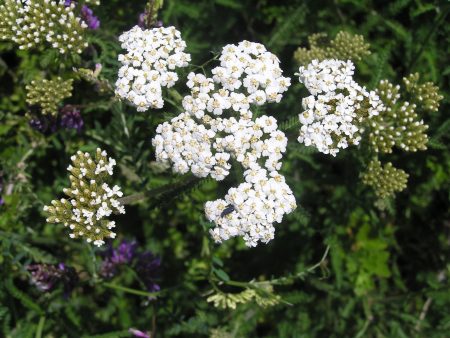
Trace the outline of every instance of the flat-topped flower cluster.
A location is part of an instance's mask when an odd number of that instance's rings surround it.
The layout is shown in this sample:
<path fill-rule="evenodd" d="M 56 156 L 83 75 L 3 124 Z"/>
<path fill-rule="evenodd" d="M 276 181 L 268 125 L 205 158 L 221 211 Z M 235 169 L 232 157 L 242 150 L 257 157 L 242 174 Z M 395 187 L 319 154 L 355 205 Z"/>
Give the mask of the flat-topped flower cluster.
<path fill-rule="evenodd" d="M 119 98 L 127 100 L 136 107 L 138 111 L 146 111 L 151 108 L 162 108 L 164 103 L 162 96 L 162 87 L 172 87 L 178 79 L 178 75 L 174 70 L 179 67 L 186 67 L 190 60 L 190 55 L 185 53 L 186 44 L 181 38 L 180 32 L 173 27 L 165 27 L 143 30 L 139 26 L 135 26 L 130 30 L 122 34 L 119 39 L 122 44 L 122 48 L 126 49 L 128 53 L 119 55 L 119 60 L 122 64 L 118 76 L 115 93 Z"/>
<path fill-rule="evenodd" d="M 261 44 L 244 41 L 236 45 L 228 45 L 224 47 L 219 59 L 221 64 L 212 70 L 212 79 L 200 74 L 189 73 L 187 85 L 192 93 L 183 98 L 183 107 L 185 111 L 173 119 L 158 126 L 157 134 L 153 140 L 157 160 L 171 164 L 174 172 L 183 174 L 190 171 L 198 177 L 210 176 L 219 181 L 227 176 L 231 167 L 231 158 L 243 165 L 245 183 L 230 189 L 224 200 L 220 199 L 206 204 L 205 210 L 208 218 L 216 224 L 216 228 L 210 232 L 217 243 L 234 236 L 244 236 L 247 245 L 255 246 L 258 241 L 267 242 L 273 238 L 274 229 L 272 223 L 281 221 L 283 215 L 295 209 L 296 203 L 291 191 L 278 171 L 281 166 L 281 158 L 286 149 L 287 139 L 282 131 L 278 131 L 276 118 L 264 115 L 254 119 L 250 109 L 251 105 L 262 105 L 268 102 L 279 102 L 290 85 L 290 79 L 282 76 L 278 58 L 270 52 Z"/>
<path fill-rule="evenodd" d="M 353 80 L 354 66 L 350 60 L 346 61 L 328 59 L 321 62 L 314 60 L 306 67 L 299 67 L 299 79 L 312 95 L 302 99 L 302 104 L 304 111 L 298 116 L 302 125 L 298 141 L 308 146 L 315 146 L 321 153 L 336 155 L 340 149 L 345 149 L 351 144 L 359 144 L 361 139 L 360 130 L 365 122 L 369 119 L 383 111 L 384 107 L 379 97 L 374 91 L 369 92 Z"/>
<path fill-rule="evenodd" d="M 53 200 L 50 206 L 45 206 L 44 211 L 49 215 L 46 222 L 53 223 L 62 223 L 71 230 L 70 237 L 73 238 L 84 237 L 88 243 L 92 242 L 99 247 L 104 244 L 104 238 L 115 238 L 116 234 L 112 230 L 115 226 L 115 222 L 107 219 L 111 214 L 116 213 L 125 214 L 125 209 L 118 199 L 123 196 L 121 190 L 117 185 L 111 188 L 108 184 L 107 181 L 112 174 L 116 161 L 111 158 L 107 159 L 107 153 L 98 148 L 94 159 L 87 153 L 79 152 L 71 157 L 72 163 L 67 169 L 70 173 L 71 186 L 62 190 L 70 199 Z"/>
<path fill-rule="evenodd" d="M 63 0 L 56 1 L 44 0 L 6 0 L 3 5 L 0 5 L 0 40 L 10 40 L 19 45 L 19 49 L 30 49 L 44 44 L 48 44 L 62 54 L 73 52 L 76 53 L 81 53 L 88 45 L 83 36 L 83 32 L 89 26 L 81 19 L 74 14 L 75 2 L 69 4 Z"/>

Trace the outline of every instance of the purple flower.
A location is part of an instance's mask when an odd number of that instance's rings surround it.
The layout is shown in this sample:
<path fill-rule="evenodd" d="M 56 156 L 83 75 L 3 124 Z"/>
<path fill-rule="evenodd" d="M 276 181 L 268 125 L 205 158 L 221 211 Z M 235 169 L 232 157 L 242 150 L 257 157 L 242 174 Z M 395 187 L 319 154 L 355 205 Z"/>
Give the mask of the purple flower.
<path fill-rule="evenodd" d="M 137 24 L 140 28 L 145 29 L 146 27 L 146 18 L 147 14 L 145 11 L 144 13 L 140 13 L 138 17 L 138 21 Z"/>
<path fill-rule="evenodd" d="M 29 124 L 32 128 L 41 133 L 46 135 L 54 133 L 57 129 L 56 119 L 54 117 L 50 116 L 35 116 L 30 119 Z"/>
<path fill-rule="evenodd" d="M 81 14 L 82 18 L 87 24 L 89 29 L 95 30 L 99 28 L 100 24 L 100 20 L 95 15 L 94 17 L 93 12 L 87 5 L 83 5 L 81 9 Z"/>
<path fill-rule="evenodd" d="M 154 281 L 157 278 L 159 267 L 160 269 L 161 261 L 159 257 L 155 257 L 151 252 L 148 251 L 141 254 L 137 257 L 136 270 L 138 274 L 147 288 L 148 292 L 156 292 L 160 290 L 160 286 Z"/>
<path fill-rule="evenodd" d="M 147 22 L 146 23 L 147 17 L 147 12 L 142 12 L 144 13 L 140 13 L 138 17 L 138 21 L 137 25 L 141 28 L 143 29 L 147 28 Z M 151 25 L 151 26 L 155 28 L 159 28 L 163 26 L 163 22 L 159 20 L 155 22 Z M 148 27 L 148 28 L 152 28 L 150 27 Z"/>
<path fill-rule="evenodd" d="M 129 331 L 132 334 L 136 337 L 143 338 L 151 338 L 151 335 L 139 330 L 132 328 L 130 328 Z"/>
<path fill-rule="evenodd" d="M 36 264 L 28 265 L 27 269 L 31 274 L 31 282 L 36 285 L 39 290 L 45 292 L 49 292 L 53 290 L 59 282 L 62 282 L 64 286 L 64 291 L 65 295 L 69 295 L 78 280 L 78 276 L 73 268 L 66 267 L 63 263 L 60 263 L 56 265 L 48 264 Z"/>
<path fill-rule="evenodd" d="M 134 257 L 136 249 L 137 249 L 137 243 L 134 241 L 129 242 L 125 241 L 122 241 L 116 250 L 113 250 L 111 257 L 111 261 L 117 264 L 127 264 L 131 262 Z"/>
<path fill-rule="evenodd" d="M 118 266 L 119 267 L 126 264 L 134 268 L 149 292 L 155 292 L 160 290 L 160 286 L 155 281 L 162 261 L 152 253 L 148 251 L 137 253 L 138 247 L 137 243 L 134 241 L 129 241 L 123 240 L 116 249 L 110 244 L 107 250 L 103 254 L 104 258 L 100 268 L 100 275 L 105 278 L 113 278 L 117 273 Z"/>
<path fill-rule="evenodd" d="M 60 126 L 67 129 L 76 129 L 79 133 L 84 126 L 84 122 L 81 115 L 79 110 L 75 107 L 71 105 L 67 105 L 62 108 L 60 112 L 61 116 Z"/>
<path fill-rule="evenodd" d="M 132 261 L 135 255 L 135 252 L 137 248 L 137 243 L 134 241 L 129 242 L 124 239 L 115 250 L 110 243 L 109 247 L 104 254 L 105 259 L 104 259 L 100 268 L 100 275 L 106 278 L 110 278 L 114 276 L 117 271 L 117 267 L 124 264 L 131 264 Z"/>
<path fill-rule="evenodd" d="M 69 7 L 72 3 L 72 0 L 65 0 L 64 5 L 65 7 Z"/>

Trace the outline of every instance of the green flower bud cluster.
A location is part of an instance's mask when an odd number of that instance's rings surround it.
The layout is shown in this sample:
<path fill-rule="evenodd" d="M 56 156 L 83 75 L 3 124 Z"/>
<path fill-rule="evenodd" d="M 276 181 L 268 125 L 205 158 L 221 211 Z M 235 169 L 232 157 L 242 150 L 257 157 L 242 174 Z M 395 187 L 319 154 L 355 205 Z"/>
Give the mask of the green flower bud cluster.
<path fill-rule="evenodd" d="M 93 5 L 95 6 L 99 6 L 100 4 L 100 0 L 85 0 L 84 2 L 87 4 Z"/>
<path fill-rule="evenodd" d="M 71 157 L 72 163 L 67 169 L 70 173 L 69 177 L 71 184 L 70 188 L 63 189 L 64 193 L 68 196 L 68 199 L 53 200 L 50 206 L 45 206 L 44 210 L 48 216 L 47 222 L 50 223 L 62 224 L 70 229 L 69 237 L 74 238 L 84 237 L 88 243 L 92 242 L 99 247 L 104 244 L 104 238 L 115 238 L 116 234 L 112 230 L 115 226 L 115 222 L 107 219 L 111 214 L 125 214 L 125 209 L 117 198 L 123 196 L 119 186 L 109 187 L 107 182 L 112 174 L 116 161 L 111 158 L 107 159 L 107 153 L 98 148 L 93 159 L 89 153 L 76 152 L 78 153 Z"/>
<path fill-rule="evenodd" d="M 84 41 L 83 32 L 87 27 L 86 23 L 74 14 L 75 2 L 66 7 L 64 0 L 55 1 L 45 0 L 30 0 L 26 1 L 18 0 L 5 0 L 4 4 L 0 5 L 0 40 L 9 40 L 18 44 L 20 49 L 29 49 L 42 45 L 46 43 L 57 50 L 62 54 L 70 52 L 80 53 L 88 44 Z"/>
<path fill-rule="evenodd" d="M 84 68 L 73 68 L 74 72 L 82 79 L 94 85 L 96 89 L 100 94 L 104 94 L 110 92 L 115 92 L 108 81 L 100 76 L 102 69 L 102 64 L 96 64 L 95 70 Z"/>
<path fill-rule="evenodd" d="M 254 288 L 247 288 L 243 291 L 239 293 L 226 293 L 218 291 L 219 292 L 215 293 L 207 298 L 207 302 L 213 302 L 214 306 L 220 308 L 225 309 L 229 308 L 234 310 L 238 304 L 244 304 L 249 302 L 254 301 L 260 306 L 265 308 L 273 306 L 279 304 L 281 300 L 281 297 L 273 293 L 273 286 L 268 282 L 265 283 L 258 283 L 258 286 Z"/>
<path fill-rule="evenodd" d="M 58 111 L 58 105 L 66 98 L 71 97 L 73 79 L 65 80 L 59 77 L 58 77 L 50 80 L 44 79 L 34 80 L 26 86 L 27 94 L 26 102 L 30 105 L 39 105 L 44 115 L 57 115 Z"/>
<path fill-rule="evenodd" d="M 370 186 L 374 189 L 375 193 L 380 199 L 384 199 L 393 196 L 395 192 L 399 192 L 405 189 L 407 185 L 407 180 L 409 176 L 406 172 L 400 169 L 396 168 L 389 162 L 382 167 L 381 163 L 378 159 L 374 159 L 369 164 L 367 171 L 362 176 L 363 183 Z"/>
<path fill-rule="evenodd" d="M 426 132 L 428 126 L 421 120 L 416 112 L 417 105 L 407 101 L 399 102 L 400 96 L 400 86 L 395 86 L 386 80 L 381 80 L 375 92 L 381 99 L 386 109 L 370 120 L 369 142 L 376 152 L 391 153 L 394 146 L 398 147 L 405 151 L 410 151 L 425 150 L 428 139 Z"/>
<path fill-rule="evenodd" d="M 329 41 L 326 33 L 318 33 L 310 35 L 308 38 L 309 49 L 300 47 L 297 50 L 294 54 L 294 58 L 302 65 L 307 65 L 313 60 L 322 61 L 326 59 L 333 59 L 359 61 L 365 56 L 370 54 L 370 45 L 365 42 L 363 36 L 349 33 L 350 32 L 340 31 L 333 40 Z"/>
<path fill-rule="evenodd" d="M 404 77 L 403 80 L 407 91 L 410 95 L 411 101 L 419 105 L 425 110 L 432 112 L 437 111 L 439 107 L 439 103 L 443 98 L 443 96 L 439 94 L 439 88 L 431 82 L 427 82 L 419 85 L 419 73 L 415 73 L 408 76 L 409 77 Z"/>
<path fill-rule="evenodd" d="M 235 335 L 226 331 L 225 329 L 219 328 L 213 328 L 215 329 L 211 329 L 209 333 L 209 338 L 231 338 L 235 337 Z"/>

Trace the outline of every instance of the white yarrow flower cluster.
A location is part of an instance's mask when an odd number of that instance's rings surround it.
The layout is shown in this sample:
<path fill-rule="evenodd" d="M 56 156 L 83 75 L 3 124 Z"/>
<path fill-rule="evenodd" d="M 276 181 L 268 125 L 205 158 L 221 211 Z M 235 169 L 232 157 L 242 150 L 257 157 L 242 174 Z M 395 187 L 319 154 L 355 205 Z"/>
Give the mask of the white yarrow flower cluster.
<path fill-rule="evenodd" d="M 246 182 L 241 184 L 236 188 L 231 188 L 225 198 L 205 203 L 205 207 L 206 217 L 217 225 L 210 232 L 213 238 L 217 242 L 221 242 L 235 236 L 243 236 L 246 245 L 252 247 L 256 246 L 259 241 L 266 243 L 273 239 L 275 230 L 273 223 L 275 222 L 280 223 L 284 215 L 293 211 L 296 207 L 296 202 L 291 190 L 285 182 L 284 177 L 275 171 L 269 172 L 263 168 L 255 170 L 248 170 L 245 174 L 245 178 Z"/>
<path fill-rule="evenodd" d="M 231 188 L 224 199 L 206 203 L 205 211 L 209 220 L 215 222 L 216 228 L 210 231 L 217 243 L 234 236 L 243 236 L 247 246 L 256 246 L 258 241 L 267 242 L 274 237 L 273 222 L 281 222 L 283 215 L 295 209 L 296 203 L 291 191 L 278 171 L 281 166 L 282 154 L 286 151 L 287 139 L 282 131 L 278 130 L 276 118 L 264 115 L 254 119 L 250 109 L 251 105 L 262 105 L 268 102 L 280 102 L 283 93 L 290 86 L 290 79 L 283 77 L 279 64 L 279 60 L 261 44 L 244 41 L 236 45 L 226 45 L 220 57 L 221 65 L 212 70 L 213 77 L 209 78 L 202 74 L 189 73 L 187 85 L 191 91 L 191 95 L 185 96 L 183 101 L 184 112 L 170 121 L 159 125 L 153 143 L 158 161 L 171 164 L 174 172 L 183 174 L 191 171 L 195 176 L 202 177 L 210 176 L 219 181 L 224 179 L 230 172 L 232 158 L 240 163 L 245 170 L 243 178 L 247 181 L 236 188 Z"/>
<path fill-rule="evenodd" d="M 162 96 L 162 87 L 170 88 L 175 84 L 178 79 L 178 75 L 174 70 L 179 67 L 187 67 L 191 55 L 184 53 L 187 44 L 181 38 L 180 32 L 173 27 L 163 27 L 143 30 L 139 26 L 135 26 L 130 30 L 122 34 L 119 38 L 122 48 L 126 49 L 128 53 L 119 55 L 119 61 L 123 64 L 119 70 L 115 93 L 120 98 L 128 101 L 135 106 L 139 112 L 147 111 L 150 108 L 162 108 L 164 104 Z"/>
<path fill-rule="evenodd" d="M 314 60 L 306 67 L 299 67 L 299 79 L 312 95 L 303 98 L 302 105 L 304 110 L 299 116 L 301 127 L 298 141 L 308 146 L 315 146 L 320 152 L 335 156 L 341 149 L 345 149 L 351 144 L 359 144 L 361 139 L 360 132 L 362 123 L 383 111 L 384 107 L 379 97 L 373 91 L 369 92 L 353 80 L 354 66 L 352 62 L 330 59 L 320 62 Z"/>
<path fill-rule="evenodd" d="M 125 214 L 125 209 L 118 199 L 123 196 L 120 187 L 116 185 L 111 188 L 106 182 L 113 173 L 113 168 L 116 164 L 115 160 L 111 158 L 107 159 L 107 152 L 97 149 L 95 158 L 92 158 L 89 153 L 84 153 L 78 150 L 77 154 L 71 157 L 73 165 L 69 165 L 67 169 L 70 173 L 71 186 L 62 190 L 69 199 L 53 200 L 50 206 L 45 206 L 44 210 L 48 215 L 47 222 L 52 223 L 62 223 L 71 230 L 69 236 L 72 238 L 84 237 L 88 243 L 92 242 L 99 247 L 104 244 L 104 237 L 115 238 L 116 234 L 112 230 L 115 226 L 115 222 L 107 219 L 112 214 Z"/>
<path fill-rule="evenodd" d="M 64 0 L 53 1 L 49 0 L 6 0 L 0 6 L 0 40 L 11 40 L 19 45 L 19 49 L 24 50 L 47 44 L 62 54 L 73 52 L 76 53 L 81 53 L 88 45 L 83 36 L 84 31 L 88 26 L 83 20 L 75 15 L 75 2 L 67 6 Z"/>

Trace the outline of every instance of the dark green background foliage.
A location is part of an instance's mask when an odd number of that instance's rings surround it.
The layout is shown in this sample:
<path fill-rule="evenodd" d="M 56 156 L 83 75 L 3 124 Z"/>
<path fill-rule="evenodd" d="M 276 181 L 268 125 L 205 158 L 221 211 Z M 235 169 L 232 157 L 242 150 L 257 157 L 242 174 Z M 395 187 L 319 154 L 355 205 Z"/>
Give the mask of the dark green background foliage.
<path fill-rule="evenodd" d="M 95 11 L 101 20 L 101 29 L 89 36 L 90 47 L 77 60 L 61 59 L 52 51 L 18 51 L 12 44 L 0 42 L 0 169 L 3 175 L 5 205 L 0 206 L 0 337 L 89 337 L 129 337 L 129 327 L 155 332 L 158 337 L 284 337 L 448 337 L 450 333 L 450 224 L 449 201 L 450 171 L 449 134 L 450 46 L 450 3 L 446 1 L 402 0 L 391 1 L 347 0 L 322 1 L 216 0 L 167 0 L 159 16 L 165 25 L 175 25 L 181 32 L 196 65 L 209 60 L 223 45 L 247 39 L 263 43 L 281 59 L 285 75 L 293 78 L 293 85 L 280 104 L 271 104 L 266 110 L 280 122 L 287 121 L 301 112 L 301 96 L 306 93 L 293 74 L 298 70 L 292 54 L 300 46 L 305 46 L 309 34 L 325 31 L 331 38 L 340 30 L 363 34 L 373 53 L 357 64 L 357 80 L 372 89 L 380 79 L 386 78 L 397 84 L 408 73 L 420 72 L 423 80 L 436 82 L 444 96 L 439 111 L 422 117 L 430 125 L 428 150 L 415 153 L 394 152 L 385 158 L 410 174 L 407 188 L 381 212 L 374 206 L 375 196 L 359 179 L 369 156 L 362 147 L 351 147 L 334 158 L 312 151 L 296 142 L 298 126 L 288 129 L 289 144 L 282 170 L 297 199 L 298 209 L 277 226 L 275 240 L 248 250 L 238 238 L 218 246 L 211 243 L 203 213 L 203 203 L 223 196 L 241 177 L 237 172 L 220 185 L 209 179 L 177 190 L 172 183 L 185 179 L 155 169 L 151 141 L 157 124 L 177 114 L 179 107 L 166 104 L 163 110 L 140 113 L 97 92 L 85 81 L 75 81 L 73 97 L 65 102 L 81 105 L 85 126 L 83 132 L 60 131 L 50 136 L 43 136 L 30 128 L 25 117 L 25 85 L 43 70 L 49 74 L 66 74 L 74 66 L 92 69 L 97 62 L 103 65 L 102 75 L 113 83 L 118 69 L 117 54 L 121 51 L 116 36 L 133 26 L 146 1 L 105 0 Z M 68 183 L 66 172 L 70 156 L 78 150 L 92 151 L 102 147 L 119 162 L 113 179 L 128 195 L 169 184 L 169 190 L 162 196 L 150 196 L 144 201 L 127 207 L 127 214 L 116 217 L 119 239 L 136 239 L 141 247 L 152 251 L 163 259 L 158 282 L 163 292 L 154 300 L 110 287 L 95 274 L 101 259 L 99 251 L 78 240 L 70 240 L 63 226 L 46 223 L 41 211 Z M 238 306 L 236 310 L 221 310 L 206 302 L 211 286 L 207 279 L 242 281 L 266 280 L 300 273 L 320 260 L 328 245 L 331 250 L 319 268 L 273 290 L 286 302 L 264 309 L 251 302 Z M 59 263 L 73 266 L 80 274 L 80 282 L 69 298 L 63 298 L 62 289 L 43 294 L 30 284 L 30 276 L 25 267 L 31 263 Z M 124 268 L 109 284 L 142 290 L 130 268 Z M 224 292 L 241 292 L 242 288 L 222 284 Z M 187 93 L 181 80 L 176 87 L 182 93 Z"/>

